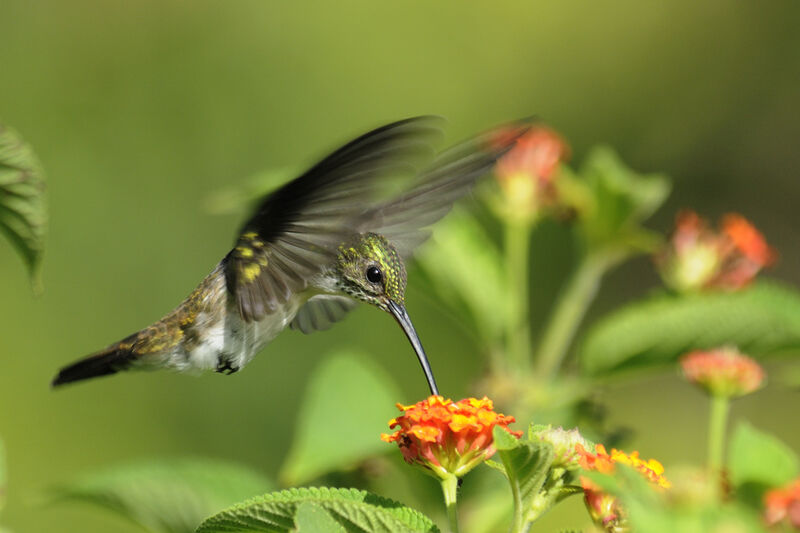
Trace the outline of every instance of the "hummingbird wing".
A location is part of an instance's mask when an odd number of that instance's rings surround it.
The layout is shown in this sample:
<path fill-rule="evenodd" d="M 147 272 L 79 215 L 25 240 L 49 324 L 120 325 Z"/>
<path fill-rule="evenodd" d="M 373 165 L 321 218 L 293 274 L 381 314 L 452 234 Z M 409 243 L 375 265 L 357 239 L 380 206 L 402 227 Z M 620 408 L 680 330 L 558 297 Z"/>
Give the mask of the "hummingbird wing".
<path fill-rule="evenodd" d="M 245 322 L 257 320 L 276 311 L 294 294 L 306 289 L 308 281 L 334 260 L 337 247 L 356 231 L 351 221 L 387 197 L 387 187 L 397 183 L 390 178 L 405 175 L 413 175 L 435 154 L 431 143 L 440 136 L 440 119 L 433 117 L 417 117 L 393 123 L 374 130 L 352 141 L 322 160 L 305 173 L 267 196 L 244 225 L 235 248 L 223 260 L 227 285 Z"/>
<path fill-rule="evenodd" d="M 430 231 L 426 228 L 447 214 L 456 200 L 469 192 L 477 179 L 492 168 L 497 159 L 512 147 L 518 137 L 530 129 L 530 121 L 520 121 L 490 131 L 459 144 L 441 153 L 426 170 L 421 173 L 415 186 L 391 200 L 380 203 L 375 207 L 368 209 L 348 224 L 356 228 L 359 233 L 370 231 L 384 235 L 396 248 L 403 257 L 409 257 L 415 248 L 430 236 Z M 314 331 L 327 329 L 356 306 L 354 301 L 345 297 L 321 295 L 312 298 L 300 308 L 290 327 L 308 334 Z"/>
<path fill-rule="evenodd" d="M 316 295 L 309 299 L 300 309 L 290 324 L 291 329 L 299 330 L 305 334 L 328 329 L 336 322 L 340 320 L 351 310 L 358 305 L 358 302 L 348 297 L 331 295 Z"/>
<path fill-rule="evenodd" d="M 369 231 L 380 234 L 387 238 L 404 258 L 409 258 L 414 249 L 430 236 L 429 226 L 447 214 L 457 200 L 469 193 L 476 180 L 491 169 L 497 160 L 511 148 L 519 137 L 531 128 L 531 120 L 521 120 L 486 132 L 442 152 L 426 170 L 422 171 L 415 185 L 400 195 L 361 214 L 355 224 L 360 232 Z"/>

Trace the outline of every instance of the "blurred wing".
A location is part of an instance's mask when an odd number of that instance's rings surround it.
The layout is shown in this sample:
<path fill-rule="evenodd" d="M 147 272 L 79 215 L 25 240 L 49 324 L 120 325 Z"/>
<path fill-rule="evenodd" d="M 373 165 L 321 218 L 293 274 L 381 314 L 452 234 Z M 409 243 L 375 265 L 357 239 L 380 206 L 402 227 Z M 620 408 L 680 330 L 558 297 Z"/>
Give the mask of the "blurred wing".
<path fill-rule="evenodd" d="M 367 133 L 334 152 L 302 175 L 266 197 L 244 226 L 236 246 L 224 260 L 227 284 L 243 319 L 247 321 L 258 320 L 278 309 L 294 293 L 307 288 L 308 280 L 332 262 L 338 245 L 355 231 L 350 223 L 386 194 L 386 187 L 394 176 L 414 173 L 434 154 L 431 144 L 440 134 L 439 119 L 432 117 L 419 117 L 393 123 Z"/>
<path fill-rule="evenodd" d="M 530 121 L 524 120 L 497 128 L 453 147 L 441 153 L 421 175 L 416 185 L 405 193 L 362 214 L 356 224 L 360 232 L 369 231 L 383 235 L 394 245 L 402 257 L 409 257 L 414 249 L 430 236 L 430 231 L 426 228 L 447 214 L 455 202 L 469 192 L 477 179 L 491 169 L 497 160 L 511 148 L 519 137 L 530 129 Z"/>
<path fill-rule="evenodd" d="M 328 329 L 336 322 L 344 318 L 347 313 L 358 305 L 358 302 L 348 297 L 329 295 L 318 295 L 309 299 L 300 309 L 294 319 L 290 324 L 291 329 L 299 330 L 305 334 L 309 334 L 315 331 Z"/>

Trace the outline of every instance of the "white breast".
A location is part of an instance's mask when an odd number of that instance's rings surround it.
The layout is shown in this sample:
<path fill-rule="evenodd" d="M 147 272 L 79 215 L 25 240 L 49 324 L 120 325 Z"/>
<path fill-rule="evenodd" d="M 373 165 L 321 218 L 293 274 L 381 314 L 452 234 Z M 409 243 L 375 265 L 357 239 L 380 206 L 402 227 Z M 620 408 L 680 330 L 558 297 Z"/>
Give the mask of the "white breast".
<path fill-rule="evenodd" d="M 204 332 L 201 340 L 189 349 L 183 345 L 169 357 L 168 366 L 180 371 L 189 371 L 216 370 L 221 363 L 227 362 L 232 368 L 239 369 L 246 365 L 262 348 L 287 327 L 296 314 L 305 299 L 295 295 L 286 304 L 260 321 L 248 323 L 243 322 L 235 308 L 229 306 L 223 316 L 212 322 L 212 317 L 204 313 L 197 314 L 196 322 L 206 325 L 200 329 Z"/>

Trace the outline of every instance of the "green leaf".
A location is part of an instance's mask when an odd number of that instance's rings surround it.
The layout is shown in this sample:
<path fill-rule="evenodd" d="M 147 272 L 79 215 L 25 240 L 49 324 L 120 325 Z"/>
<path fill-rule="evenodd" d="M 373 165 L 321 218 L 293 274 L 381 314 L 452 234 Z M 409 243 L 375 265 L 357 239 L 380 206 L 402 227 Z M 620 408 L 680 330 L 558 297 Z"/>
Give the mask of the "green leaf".
<path fill-rule="evenodd" d="M 462 308 L 467 310 L 469 324 L 474 327 L 482 339 L 489 342 L 499 340 L 502 336 L 506 322 L 507 308 L 505 295 L 508 291 L 501 257 L 498 249 L 475 218 L 462 209 L 455 209 L 435 230 L 432 245 L 424 247 L 416 257 L 418 264 L 430 281 L 430 287 L 458 317 L 463 315 Z"/>
<path fill-rule="evenodd" d="M 786 483 L 797 476 L 800 469 L 797 455 L 785 444 L 775 437 L 759 430 L 746 422 L 741 422 L 736 428 L 731 439 L 728 462 L 731 482 L 737 486 L 747 483 L 754 483 L 761 484 L 771 487 L 782 485 Z"/>
<path fill-rule="evenodd" d="M 607 375 L 636 368 L 666 367 L 674 364 L 680 356 L 693 349 L 705 349 L 731 344 L 754 356 L 765 355 L 783 350 L 800 349 L 800 294 L 795 289 L 772 282 L 761 281 L 746 289 L 736 292 L 710 292 L 684 295 L 660 294 L 628 305 L 608 315 L 592 327 L 579 348 L 579 358 L 584 372 L 594 375 Z"/>
<path fill-rule="evenodd" d="M 635 251 L 647 251 L 652 248 L 655 242 L 653 235 L 641 228 L 640 224 L 661 206 L 668 196 L 671 188 L 669 181 L 665 176 L 654 174 L 640 174 L 626 167 L 610 147 L 601 146 L 593 149 L 588 156 L 580 172 L 589 187 L 593 201 L 590 207 L 581 219 L 581 228 L 590 247 L 622 246 Z"/>
<path fill-rule="evenodd" d="M 300 504 L 297 509 L 295 519 L 296 529 L 297 533 L 346 533 L 345 528 L 335 520 L 325 509 L 325 508 L 310 501 L 307 501 Z"/>
<path fill-rule="evenodd" d="M 55 501 L 67 500 L 82 501 L 111 510 L 153 532 L 166 533 L 184 533 L 193 532 L 203 519 L 211 514 L 247 497 L 270 490 L 273 486 L 267 479 L 243 466 L 219 461 L 192 458 L 166 461 L 141 462 L 109 469 L 86 477 L 54 491 Z"/>
<path fill-rule="evenodd" d="M 23 257 L 35 286 L 39 283 L 38 276 L 47 224 L 44 174 L 38 160 L 30 146 L 11 128 L 0 123 L 0 230 L 7 235 L 13 245 Z"/>
<path fill-rule="evenodd" d="M 431 520 L 420 513 L 391 500 L 361 490 L 326 488 L 291 489 L 269 494 L 246 501 L 205 520 L 198 529 L 196 533 L 273 532 L 290 532 L 296 524 L 298 509 L 302 504 L 310 502 L 325 510 L 333 520 L 350 533 L 363 532 L 377 533 L 434 532 L 439 531 Z"/>
<path fill-rule="evenodd" d="M 280 473 L 280 478 L 284 484 L 295 485 L 307 482 L 323 474 L 336 470 L 349 468 L 371 455 L 382 453 L 388 450 L 387 444 L 380 440 L 380 433 L 388 431 L 388 421 L 393 415 L 392 406 L 401 398 L 401 394 L 389 375 L 368 358 L 343 351 L 323 361 L 315 370 L 310 379 L 301 405 L 294 437 L 289 453 Z"/>
<path fill-rule="evenodd" d="M 553 448 L 550 444 L 537 441 L 525 441 L 519 440 L 497 425 L 493 431 L 494 443 L 505 470 L 511 488 L 514 501 L 515 512 L 521 519 L 532 506 L 533 501 L 537 497 L 545 482 L 554 458 Z"/>

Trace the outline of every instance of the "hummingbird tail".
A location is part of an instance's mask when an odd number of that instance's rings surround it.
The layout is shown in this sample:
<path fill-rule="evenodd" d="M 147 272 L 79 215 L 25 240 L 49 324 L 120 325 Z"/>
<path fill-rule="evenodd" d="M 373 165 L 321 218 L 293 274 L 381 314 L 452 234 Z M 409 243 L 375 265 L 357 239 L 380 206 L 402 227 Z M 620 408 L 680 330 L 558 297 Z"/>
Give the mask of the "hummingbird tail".
<path fill-rule="evenodd" d="M 112 374 L 130 367 L 133 357 L 130 345 L 126 346 L 119 343 L 75 362 L 61 369 L 52 382 L 52 387 L 57 387 L 69 383 Z"/>

